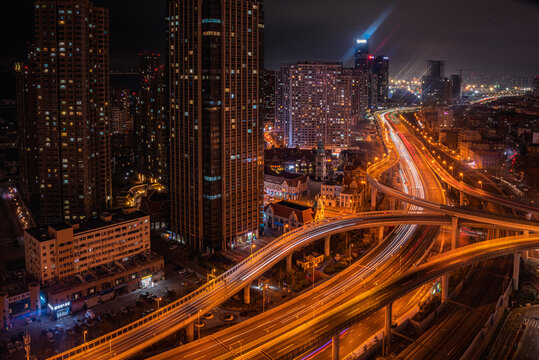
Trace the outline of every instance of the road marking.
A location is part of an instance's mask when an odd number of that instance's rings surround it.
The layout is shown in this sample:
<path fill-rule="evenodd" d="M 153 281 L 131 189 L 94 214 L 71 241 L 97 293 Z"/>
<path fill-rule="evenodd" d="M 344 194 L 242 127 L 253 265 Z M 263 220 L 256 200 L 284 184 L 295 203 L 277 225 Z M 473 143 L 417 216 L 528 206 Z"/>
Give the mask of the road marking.
<path fill-rule="evenodd" d="M 295 344 L 292 344 L 278 351 L 277 353 L 280 353 L 293 346 Z"/>
<path fill-rule="evenodd" d="M 327 327 L 329 326 L 327 325 L 325 325 L 325 326 L 315 331 L 314 333 L 319 333 L 317 332 L 321 331 Z"/>

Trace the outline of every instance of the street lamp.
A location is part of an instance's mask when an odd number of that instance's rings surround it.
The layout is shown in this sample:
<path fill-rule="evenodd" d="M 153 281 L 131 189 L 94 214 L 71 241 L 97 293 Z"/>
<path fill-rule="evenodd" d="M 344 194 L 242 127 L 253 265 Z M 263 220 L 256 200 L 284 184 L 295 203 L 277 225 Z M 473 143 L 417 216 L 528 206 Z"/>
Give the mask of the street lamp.
<path fill-rule="evenodd" d="M 160 301 L 163 299 L 160 297 L 158 298 L 157 299 L 157 310 L 159 310 L 160 306 Z"/>
<path fill-rule="evenodd" d="M 465 175 L 461 172 L 460 171 L 459 175 L 461 179 L 462 182 L 463 180 L 463 175 Z"/>
<path fill-rule="evenodd" d="M 265 303 L 266 289 L 268 288 L 268 284 L 264 284 L 263 287 L 263 312 L 265 312 Z"/>
<path fill-rule="evenodd" d="M 250 246 L 251 255 L 250 256 L 252 260 L 253 255 L 252 250 L 255 246 L 255 244 L 253 244 Z"/>
<path fill-rule="evenodd" d="M 482 182 L 480 179 L 479 182 L 478 182 L 480 186 L 480 187 L 482 191 Z"/>
<path fill-rule="evenodd" d="M 86 338 L 87 330 L 84 330 L 83 333 L 83 343 L 86 343 Z"/>

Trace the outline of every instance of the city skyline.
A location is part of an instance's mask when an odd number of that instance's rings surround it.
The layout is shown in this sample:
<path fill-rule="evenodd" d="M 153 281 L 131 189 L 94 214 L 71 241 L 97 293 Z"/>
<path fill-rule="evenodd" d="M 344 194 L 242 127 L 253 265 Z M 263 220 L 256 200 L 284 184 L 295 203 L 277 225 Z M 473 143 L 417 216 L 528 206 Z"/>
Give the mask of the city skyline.
<path fill-rule="evenodd" d="M 0 55 L 0 322 L 0 359 L 94 360 L 98 359 L 203 360 L 242 358 L 333 360 L 387 358 L 415 360 L 476 359 L 536 360 L 539 352 L 539 81 L 537 70 L 538 7 L 532 1 L 478 0 L 474 2 L 313 0 L 26 0 L 9 3 L 7 11 L 18 23 L 8 22 L 6 44 L 21 43 Z M 530 76 L 507 75 L 515 70 Z M 480 75 L 494 71 L 504 75 Z"/>
<path fill-rule="evenodd" d="M 323 1 L 310 1 L 306 12 L 306 1 L 286 2 L 282 0 L 275 0 L 264 4 L 266 16 L 266 68 L 275 69 L 286 63 L 302 61 L 351 61 L 353 50 L 350 46 L 351 41 L 366 34 L 376 46 L 373 50 L 373 55 L 386 54 L 392 59 L 391 77 L 405 78 L 410 75 L 421 76 L 426 70 L 424 59 L 446 59 L 448 73 L 455 73 L 457 69 L 488 74 L 509 74 L 533 76 L 537 73 L 536 60 L 539 56 L 539 49 L 534 44 L 534 34 L 539 33 L 539 25 L 535 20 L 539 15 L 539 6 L 534 1 L 511 1 L 507 0 L 466 2 L 461 0 L 449 3 L 412 1 L 397 3 L 389 1 L 370 2 L 342 1 L 337 5 L 329 6 Z M 128 17 L 124 12 L 128 1 L 115 1 L 97 0 L 96 5 L 110 8 L 111 24 L 111 69 L 138 69 L 136 54 L 144 50 L 164 52 L 165 40 L 163 36 L 166 0 L 154 2 L 129 2 L 130 12 Z M 31 42 L 32 34 L 28 30 L 30 13 L 32 9 L 30 0 L 8 5 L 16 12 L 28 14 L 20 21 L 14 21 L 13 16 L 4 20 L 0 26 L 7 26 L 3 33 L 10 31 L 12 36 L 3 38 L 3 48 L 11 50 L 0 55 L 0 69 L 11 70 L 14 62 L 23 60 L 26 52 L 25 43 Z M 138 26 L 142 21 L 146 26 Z"/>

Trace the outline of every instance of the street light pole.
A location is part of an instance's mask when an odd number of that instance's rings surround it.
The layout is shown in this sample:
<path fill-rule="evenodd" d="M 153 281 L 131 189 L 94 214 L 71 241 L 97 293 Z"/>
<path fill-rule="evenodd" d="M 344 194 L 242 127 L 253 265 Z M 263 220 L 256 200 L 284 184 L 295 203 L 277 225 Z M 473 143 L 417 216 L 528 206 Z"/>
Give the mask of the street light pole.
<path fill-rule="evenodd" d="M 83 343 L 86 343 L 86 338 L 87 330 L 84 330 L 83 333 Z"/>

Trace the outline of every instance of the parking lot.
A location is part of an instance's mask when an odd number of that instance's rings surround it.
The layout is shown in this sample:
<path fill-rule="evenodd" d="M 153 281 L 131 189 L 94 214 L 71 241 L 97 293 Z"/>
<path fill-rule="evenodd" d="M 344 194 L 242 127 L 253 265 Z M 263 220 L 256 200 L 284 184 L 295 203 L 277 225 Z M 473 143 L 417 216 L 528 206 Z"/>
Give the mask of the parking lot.
<path fill-rule="evenodd" d="M 39 320 L 30 321 L 29 316 L 20 316 L 14 319 L 14 325 L 12 329 L 6 330 L 0 330 L 0 359 L 25 360 L 25 352 L 23 348 L 23 338 L 25 331 L 31 336 L 31 353 L 39 358 L 44 358 L 82 344 L 84 337 L 88 341 L 121 327 L 186 294 L 188 289 L 204 281 L 201 276 L 185 268 L 174 265 L 168 265 L 165 272 L 169 277 L 156 283 L 150 287 L 134 291 L 93 307 L 91 311 L 95 317 L 91 320 L 86 315 L 86 311 L 81 311 L 57 320 L 51 319 L 44 312 Z M 17 340 L 21 344 L 18 348 Z"/>

